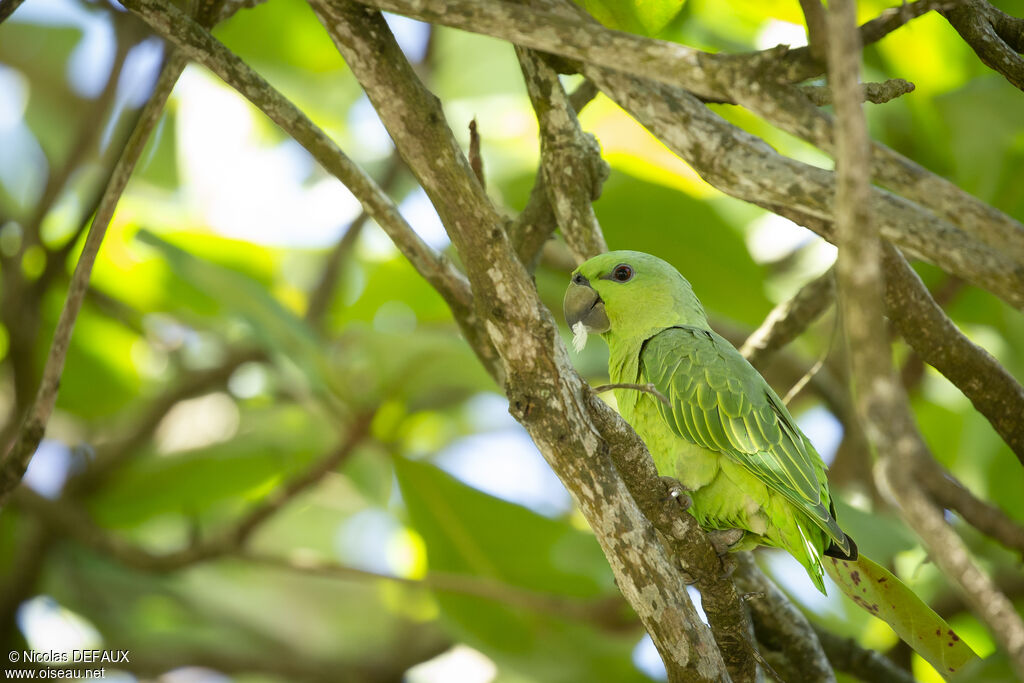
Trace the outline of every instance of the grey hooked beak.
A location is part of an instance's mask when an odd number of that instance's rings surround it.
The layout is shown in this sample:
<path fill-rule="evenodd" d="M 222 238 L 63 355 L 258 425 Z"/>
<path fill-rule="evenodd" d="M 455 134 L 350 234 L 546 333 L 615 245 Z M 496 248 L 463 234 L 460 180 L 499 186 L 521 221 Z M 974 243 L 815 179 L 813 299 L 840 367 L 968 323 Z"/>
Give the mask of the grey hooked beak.
<path fill-rule="evenodd" d="M 576 324 L 582 322 L 587 332 L 601 335 L 610 329 L 610 322 L 606 313 L 604 303 L 596 291 L 589 286 L 589 282 L 578 274 L 570 284 L 564 297 L 563 308 L 567 324 L 571 330 L 575 328 Z"/>

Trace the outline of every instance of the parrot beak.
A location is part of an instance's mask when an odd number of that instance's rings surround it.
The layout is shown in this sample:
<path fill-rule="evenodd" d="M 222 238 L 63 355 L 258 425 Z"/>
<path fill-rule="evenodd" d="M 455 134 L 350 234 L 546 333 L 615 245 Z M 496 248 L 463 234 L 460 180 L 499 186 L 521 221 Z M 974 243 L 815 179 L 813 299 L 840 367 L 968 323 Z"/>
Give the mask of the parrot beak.
<path fill-rule="evenodd" d="M 610 330 L 610 322 L 606 313 L 604 303 L 596 291 L 590 287 L 585 278 L 581 278 L 584 284 L 579 284 L 575 281 L 570 284 L 564 297 L 563 308 L 566 321 L 570 328 L 575 331 L 577 324 L 582 323 L 587 332 L 598 334 L 602 334 Z"/>

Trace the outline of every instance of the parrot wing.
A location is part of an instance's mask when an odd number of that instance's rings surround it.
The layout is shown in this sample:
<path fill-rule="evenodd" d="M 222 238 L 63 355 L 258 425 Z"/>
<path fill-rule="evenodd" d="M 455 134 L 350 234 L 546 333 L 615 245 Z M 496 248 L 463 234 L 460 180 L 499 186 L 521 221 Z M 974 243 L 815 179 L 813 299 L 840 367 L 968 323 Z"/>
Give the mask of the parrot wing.
<path fill-rule="evenodd" d="M 851 548 L 849 539 L 839 527 L 822 496 L 824 464 L 797 426 L 782 402 L 761 376 L 729 342 L 712 331 L 688 326 L 677 326 L 663 330 L 646 341 L 640 351 L 640 374 L 668 399 L 670 406 L 655 400 L 667 425 L 679 436 L 693 443 L 723 454 L 745 467 L 772 489 L 782 495 L 801 510 L 847 555 Z"/>

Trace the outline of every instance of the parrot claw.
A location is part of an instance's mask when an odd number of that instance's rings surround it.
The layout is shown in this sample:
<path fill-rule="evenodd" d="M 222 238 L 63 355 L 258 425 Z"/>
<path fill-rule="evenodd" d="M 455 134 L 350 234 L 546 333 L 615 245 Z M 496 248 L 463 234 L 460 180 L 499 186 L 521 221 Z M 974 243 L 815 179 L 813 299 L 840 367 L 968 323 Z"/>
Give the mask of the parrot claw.
<path fill-rule="evenodd" d="M 665 476 L 659 477 L 665 486 L 670 497 L 675 500 L 682 510 L 686 510 L 690 508 L 692 504 L 692 500 L 687 493 L 687 489 L 676 478 Z"/>
<path fill-rule="evenodd" d="M 708 535 L 713 548 L 720 557 L 724 558 L 731 548 L 743 538 L 745 531 L 737 528 L 731 529 L 722 529 L 710 531 Z"/>

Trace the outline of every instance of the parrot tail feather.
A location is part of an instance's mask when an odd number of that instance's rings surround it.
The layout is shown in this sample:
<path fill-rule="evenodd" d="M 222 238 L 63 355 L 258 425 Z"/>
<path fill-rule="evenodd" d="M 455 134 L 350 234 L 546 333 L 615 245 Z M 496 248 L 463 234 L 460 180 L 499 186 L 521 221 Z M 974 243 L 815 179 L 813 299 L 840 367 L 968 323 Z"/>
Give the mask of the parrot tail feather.
<path fill-rule="evenodd" d="M 842 560 L 850 561 L 854 561 L 858 559 L 859 553 L 857 545 L 849 535 L 844 534 L 846 542 L 850 548 L 848 552 L 841 546 L 832 541 L 824 552 L 824 555 Z"/>

